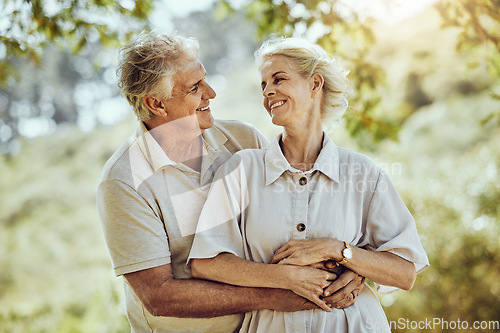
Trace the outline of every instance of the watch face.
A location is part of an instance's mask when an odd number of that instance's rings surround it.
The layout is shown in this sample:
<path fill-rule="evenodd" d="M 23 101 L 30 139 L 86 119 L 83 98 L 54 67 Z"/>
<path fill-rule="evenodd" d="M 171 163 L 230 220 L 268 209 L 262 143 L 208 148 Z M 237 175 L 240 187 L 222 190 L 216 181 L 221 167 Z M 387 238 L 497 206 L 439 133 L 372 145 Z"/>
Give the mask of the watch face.
<path fill-rule="evenodd" d="M 345 248 L 342 253 L 343 253 L 344 258 L 349 259 L 353 258 L 352 257 L 352 250 L 349 248 Z"/>

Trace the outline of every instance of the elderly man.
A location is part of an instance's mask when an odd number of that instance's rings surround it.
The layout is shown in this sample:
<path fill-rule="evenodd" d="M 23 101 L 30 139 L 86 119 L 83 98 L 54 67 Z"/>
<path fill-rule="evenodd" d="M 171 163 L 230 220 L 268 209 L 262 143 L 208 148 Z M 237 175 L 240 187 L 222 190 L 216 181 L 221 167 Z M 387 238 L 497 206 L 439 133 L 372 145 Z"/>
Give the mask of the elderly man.
<path fill-rule="evenodd" d="M 251 126 L 235 121 L 213 121 L 209 102 L 217 95 L 205 80 L 205 69 L 198 60 L 198 43 L 192 38 L 144 33 L 123 49 L 118 71 L 120 89 L 133 108 L 140 122 L 137 132 L 115 152 L 105 165 L 98 191 L 98 209 L 105 238 L 115 273 L 124 276 L 127 314 L 133 332 L 232 332 L 240 326 L 244 312 L 262 309 L 293 311 L 316 308 L 315 305 L 287 290 L 282 289 L 244 288 L 191 278 L 190 266 L 186 263 L 196 228 L 198 218 L 215 171 L 234 153 L 244 148 L 263 148 L 267 143 L 266 138 Z M 338 291 L 325 299 L 329 305 L 341 308 L 351 305 L 362 287 L 362 278 L 349 271 L 341 275 L 329 288 Z"/>

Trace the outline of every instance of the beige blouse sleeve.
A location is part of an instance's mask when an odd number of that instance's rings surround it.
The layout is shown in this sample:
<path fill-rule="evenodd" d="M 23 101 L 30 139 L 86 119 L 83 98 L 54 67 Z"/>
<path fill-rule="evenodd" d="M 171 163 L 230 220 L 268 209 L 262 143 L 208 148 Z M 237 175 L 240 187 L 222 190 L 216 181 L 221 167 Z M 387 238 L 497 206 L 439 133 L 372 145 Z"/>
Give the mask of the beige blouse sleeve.
<path fill-rule="evenodd" d="M 208 195 L 206 202 L 202 210 L 190 254 L 188 260 L 195 258 L 212 258 L 223 252 L 228 252 L 240 257 L 244 258 L 244 242 L 240 228 L 240 222 L 241 214 L 248 205 L 248 194 L 246 178 L 243 166 L 239 155 L 235 154 L 223 165 L 217 171 L 210 189 Z"/>
<path fill-rule="evenodd" d="M 368 212 L 366 220 L 366 227 L 362 245 L 369 245 L 377 251 L 388 251 L 414 263 L 417 274 L 429 266 L 428 258 L 419 238 L 415 222 L 411 214 L 397 192 L 389 178 L 385 172 L 380 171 L 376 187 L 372 198 L 369 204 Z M 397 288 L 377 285 L 377 288 L 380 293 L 388 293 L 397 290 Z"/>

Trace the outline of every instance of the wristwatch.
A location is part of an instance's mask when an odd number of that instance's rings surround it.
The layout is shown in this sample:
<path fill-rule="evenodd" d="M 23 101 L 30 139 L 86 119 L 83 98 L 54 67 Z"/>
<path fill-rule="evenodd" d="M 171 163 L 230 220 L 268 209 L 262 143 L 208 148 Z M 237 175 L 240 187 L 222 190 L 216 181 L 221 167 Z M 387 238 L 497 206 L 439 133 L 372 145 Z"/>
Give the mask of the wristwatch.
<path fill-rule="evenodd" d="M 341 252 L 343 259 L 339 262 L 336 263 L 338 267 L 339 266 L 342 265 L 348 262 L 352 257 L 352 250 L 350 245 L 345 241 L 344 242 L 344 248 Z"/>

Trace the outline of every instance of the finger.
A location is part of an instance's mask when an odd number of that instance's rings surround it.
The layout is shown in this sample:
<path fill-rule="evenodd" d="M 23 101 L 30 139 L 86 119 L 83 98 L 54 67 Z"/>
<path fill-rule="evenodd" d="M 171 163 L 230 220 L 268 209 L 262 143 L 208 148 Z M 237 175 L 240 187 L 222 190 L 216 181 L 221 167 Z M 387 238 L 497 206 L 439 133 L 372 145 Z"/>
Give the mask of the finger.
<path fill-rule="evenodd" d="M 311 310 L 318 309 L 318 306 L 314 303 L 308 300 L 305 300 L 298 308 L 297 310 L 299 311 L 304 310 Z"/>
<path fill-rule="evenodd" d="M 288 250 L 293 243 L 293 240 L 290 240 L 278 249 L 275 251 L 275 255 L 284 251 Z"/>
<path fill-rule="evenodd" d="M 300 266 L 299 261 L 298 263 L 298 258 L 294 258 L 288 257 L 287 258 L 281 259 L 278 263 L 278 264 L 282 264 L 295 265 Z"/>
<path fill-rule="evenodd" d="M 352 280 L 357 278 L 358 276 L 357 274 L 349 270 L 343 273 L 324 290 L 324 296 L 328 296 L 335 293 L 349 284 Z"/>
<path fill-rule="evenodd" d="M 326 267 L 325 267 L 323 262 L 317 262 L 310 264 L 310 266 L 318 269 L 326 270 Z"/>
<path fill-rule="evenodd" d="M 283 253 L 277 254 L 274 255 L 271 259 L 270 263 L 273 264 L 279 263 L 280 261 L 287 257 L 287 254 L 284 254 L 284 251 Z"/>
<path fill-rule="evenodd" d="M 327 305 L 331 308 L 340 309 L 344 309 L 354 304 L 356 300 L 352 295 L 350 297 L 348 294 L 348 296 L 342 299 L 338 300 L 335 299 L 334 295 L 324 298 L 323 299 Z"/>
<path fill-rule="evenodd" d="M 290 256 L 293 252 L 293 250 L 289 248 L 285 249 L 285 250 L 278 252 L 279 250 L 276 252 L 275 253 L 272 258 L 270 263 L 272 264 L 280 262 L 281 260 Z"/>
<path fill-rule="evenodd" d="M 360 287 L 354 288 L 349 295 L 335 305 L 338 308 L 344 308 L 348 307 L 352 305 L 356 302 L 358 297 L 361 292 L 362 288 L 362 286 Z"/>
<path fill-rule="evenodd" d="M 334 308 L 339 309 L 343 309 L 348 307 L 354 304 L 355 303 L 357 298 L 355 289 L 348 294 L 347 293 L 346 297 L 337 302 L 332 304 Z"/>
<path fill-rule="evenodd" d="M 336 274 L 334 273 L 333 273 L 326 271 L 327 275 L 327 281 L 333 281 L 337 279 L 338 278 Z"/>
<path fill-rule="evenodd" d="M 319 263 L 315 263 L 308 265 L 314 268 L 329 272 L 331 274 L 333 274 L 328 277 L 328 280 L 332 280 L 332 281 L 338 278 L 338 276 L 340 276 L 341 275 L 326 268 L 322 262 L 317 262 Z M 333 276 L 333 280 L 332 278 Z"/>
<path fill-rule="evenodd" d="M 331 312 L 332 310 L 323 300 L 318 297 L 320 296 L 315 295 L 310 298 L 307 298 L 314 303 L 322 309 L 327 312 Z"/>
<path fill-rule="evenodd" d="M 323 300 L 337 309 L 341 306 L 343 308 L 353 304 L 356 298 L 360 291 L 359 286 L 355 282 L 351 281 L 351 282 L 341 289 L 327 297 L 324 297 Z M 354 295 L 352 294 L 354 291 Z M 353 296 L 356 295 L 356 297 Z"/>
<path fill-rule="evenodd" d="M 333 269 L 333 268 L 337 267 L 336 261 L 332 260 L 328 260 L 324 262 L 324 266 L 329 269 Z"/>
<path fill-rule="evenodd" d="M 284 264 L 300 266 L 309 266 L 312 264 L 310 260 L 306 260 L 306 258 L 302 257 L 298 257 L 290 256 L 288 257 L 287 257 L 278 262 L 278 264 Z"/>

